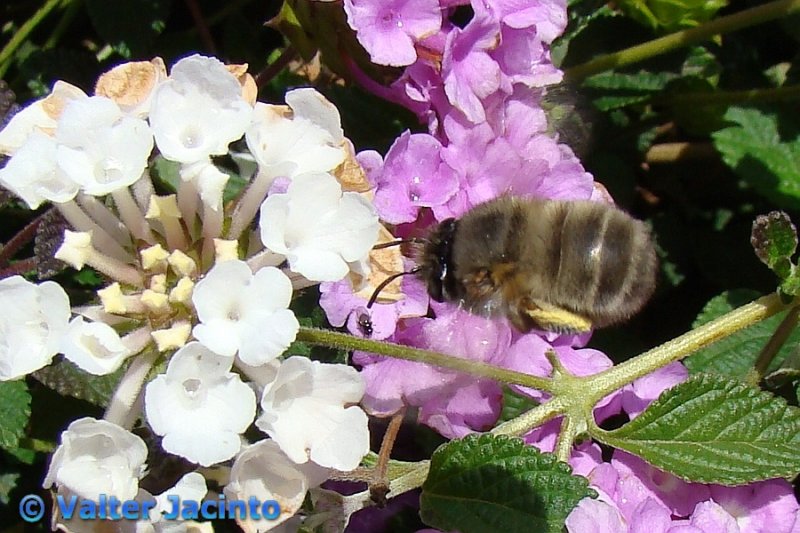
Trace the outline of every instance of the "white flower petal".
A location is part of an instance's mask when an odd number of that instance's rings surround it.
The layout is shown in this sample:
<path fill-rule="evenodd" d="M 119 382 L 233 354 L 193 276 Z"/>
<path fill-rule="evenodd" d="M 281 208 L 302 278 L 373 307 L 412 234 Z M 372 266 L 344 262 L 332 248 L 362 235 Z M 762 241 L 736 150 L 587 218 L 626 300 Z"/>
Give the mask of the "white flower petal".
<path fill-rule="evenodd" d="M 285 101 L 293 110 L 295 117 L 302 117 L 321 127 L 328 132 L 336 143 L 342 143 L 344 140 L 344 134 L 341 124 L 341 119 L 337 108 L 322 95 L 313 88 L 301 88 L 286 92 Z"/>
<path fill-rule="evenodd" d="M 148 125 L 144 120 L 124 115 L 118 105 L 108 98 L 97 96 L 71 102 L 65 109 L 59 121 L 55 137 L 58 143 L 57 156 L 58 165 L 70 179 L 79 184 L 86 193 L 101 196 L 130 185 L 139 179 L 147 166 L 148 159 L 153 147 L 153 136 Z"/>
<path fill-rule="evenodd" d="M 282 353 L 295 338 L 299 325 L 292 312 L 287 309 L 291 299 L 292 289 L 291 282 L 284 273 L 273 267 L 264 267 L 254 276 L 245 262 L 236 259 L 216 264 L 196 286 L 192 299 L 201 323 L 193 328 L 193 335 L 209 349 L 224 355 L 234 355 L 238 349 L 240 359 L 249 365 L 256 366 L 267 363 Z"/>
<path fill-rule="evenodd" d="M 270 250 L 288 257 L 291 270 L 313 281 L 338 281 L 346 276 L 350 268 L 349 263 L 356 264 L 365 258 L 377 240 L 380 226 L 374 209 L 369 202 L 356 193 L 342 193 L 341 187 L 334 177 L 326 173 L 307 173 L 295 177 L 285 194 L 272 194 L 262 204 L 259 222 L 262 242 Z"/>
<path fill-rule="evenodd" d="M 292 311 L 287 309 L 282 309 L 269 314 L 259 321 L 254 321 L 252 325 L 242 332 L 242 338 L 238 356 L 245 363 L 252 366 L 259 366 L 269 363 L 284 352 L 295 339 L 299 328 L 299 323 Z"/>
<path fill-rule="evenodd" d="M 332 282 L 338 281 L 344 278 L 349 273 L 349 264 L 343 259 L 341 255 L 333 251 L 317 249 L 310 246 L 302 246 L 296 248 L 287 254 L 291 269 L 310 280 Z"/>
<path fill-rule="evenodd" d="M 353 406 L 334 413 L 330 413 L 330 417 L 319 417 L 315 420 L 321 424 L 317 428 L 321 437 L 316 441 L 310 455 L 310 460 L 317 464 L 324 465 L 342 471 L 350 471 L 359 466 L 361 460 L 369 451 L 368 441 L 369 443 L 368 420 L 366 414 L 358 407 Z"/>
<path fill-rule="evenodd" d="M 309 222 L 308 214 L 313 214 L 314 220 L 330 212 L 335 211 L 342 196 L 341 186 L 333 176 L 325 172 L 309 172 L 297 176 L 290 185 L 287 191 L 291 203 L 292 211 Z M 297 207 L 302 207 L 303 213 L 298 212 Z"/>
<path fill-rule="evenodd" d="M 195 501 L 199 501 L 203 500 L 208 492 L 208 490 L 205 478 L 199 472 L 190 472 L 179 479 L 175 485 L 155 497 L 157 504 L 155 510 L 159 520 L 162 512 L 168 512 L 172 510 L 173 506 L 172 502 L 168 499 L 171 496 L 177 496 L 182 501 L 190 500 Z"/>
<path fill-rule="evenodd" d="M 126 358 L 132 354 L 113 328 L 102 322 L 86 322 L 81 315 L 72 320 L 62 343 L 61 350 L 65 357 L 85 371 L 94 375 L 106 375 L 112 373 L 118 369 Z"/>
<path fill-rule="evenodd" d="M 82 418 L 71 423 L 61 435 L 61 444 L 53 456 L 42 487 L 49 488 L 55 483 L 59 488 L 63 487 L 83 498 L 97 500 L 100 494 L 113 495 L 123 501 L 135 497 L 138 490 L 138 480 L 144 472 L 147 449 L 141 438 L 110 422 L 88 418 Z"/>
<path fill-rule="evenodd" d="M 0 280 L 0 380 L 16 379 L 45 366 L 51 362 L 66 332 L 70 315 L 69 299 L 63 289 L 57 283 L 47 281 L 37 286 L 18 275 Z"/>
<path fill-rule="evenodd" d="M 321 466 L 351 471 L 369 451 L 369 436 L 366 416 L 359 407 L 348 405 L 354 401 L 359 401 L 364 390 L 364 384 L 361 375 L 353 369 L 344 365 L 324 364 L 301 357 L 290 357 L 280 367 L 276 379 L 264 389 L 260 405 L 264 411 L 256 421 L 256 426 L 275 440 L 287 456 L 297 463 L 304 463 L 310 459 Z"/>
<path fill-rule="evenodd" d="M 225 356 L 232 356 L 236 354 L 240 346 L 240 340 L 239 327 L 228 320 L 220 319 L 212 319 L 195 326 L 192 331 L 193 336 L 203 345 L 217 354 Z"/>
<path fill-rule="evenodd" d="M 74 198 L 79 189 L 78 184 L 63 172 L 57 162 L 57 147 L 55 139 L 36 130 L 29 137 L 26 143 L 20 147 L 4 168 L 0 169 L 0 184 L 22 198 L 31 209 L 37 209 L 45 200 L 60 203 L 66 202 Z"/>
<path fill-rule="evenodd" d="M 244 449 L 235 461 L 230 473 L 230 482 L 223 490 L 229 500 L 237 499 L 248 501 L 251 497 L 261 502 L 272 500 L 280 501 L 281 513 L 277 519 L 255 521 L 249 518 L 245 520 L 237 519 L 238 525 L 246 532 L 251 533 L 267 531 L 283 523 L 294 515 L 302 505 L 308 489 L 318 484 L 320 479 L 327 477 L 327 471 L 315 465 L 297 465 L 290 461 L 273 440 L 263 440 Z M 309 476 L 315 478 L 316 482 L 310 480 Z"/>
<path fill-rule="evenodd" d="M 59 117 L 64 108 L 70 101 L 88 98 L 82 90 L 66 82 L 58 81 L 54 84 L 53 91 L 45 98 L 37 101 L 18 112 L 14 115 L 4 129 L 0 133 L 0 154 L 12 155 L 27 142 L 28 138 L 35 132 L 50 134 L 54 131 Z"/>
<path fill-rule="evenodd" d="M 255 415 L 255 396 L 251 388 L 242 382 L 239 375 L 229 372 L 233 358 L 224 358 L 212 352 L 197 342 L 187 344 L 172 356 L 166 374 L 159 375 L 147 385 L 145 392 L 145 411 L 148 422 L 155 433 L 163 437 L 162 446 L 165 450 L 202 465 L 207 466 L 229 459 L 236 454 L 241 446 L 241 435 L 252 422 Z"/>
<path fill-rule="evenodd" d="M 194 55 L 181 60 L 173 66 L 169 79 L 158 86 L 152 101 L 149 118 L 159 150 L 166 158 L 183 163 L 192 163 L 208 159 L 212 155 L 221 155 L 227 153 L 229 144 L 242 137 L 251 119 L 252 107 L 242 98 L 241 87 L 236 79 L 218 59 Z"/>
<path fill-rule="evenodd" d="M 286 117 L 282 107 L 260 103 L 256 103 L 252 123 L 248 128 L 245 136 L 249 150 L 257 160 L 261 171 L 273 176 L 284 175 L 290 178 L 306 172 L 325 172 L 332 171 L 344 161 L 346 154 L 341 142 L 328 129 L 336 130 L 328 117 L 323 118 L 324 124 L 317 124 L 308 118 L 300 116 Z"/>
<path fill-rule="evenodd" d="M 249 267 L 242 261 L 226 261 L 215 265 L 195 286 L 192 295 L 192 301 L 198 316 L 201 322 L 216 318 L 228 318 L 232 309 L 235 309 L 253 275 Z"/>
<path fill-rule="evenodd" d="M 266 267 L 258 270 L 253 276 L 247 290 L 243 295 L 242 309 L 245 313 L 251 310 L 256 311 L 273 311 L 287 308 L 291 302 L 292 290 L 291 280 L 281 271 L 273 267 Z"/>
<path fill-rule="evenodd" d="M 202 428 L 198 428 L 194 431 L 176 431 L 166 434 L 162 441 L 162 448 L 168 452 L 185 458 L 193 462 L 206 467 L 230 459 L 238 453 L 242 445 L 239 434 L 232 432 L 204 432 Z"/>
<path fill-rule="evenodd" d="M 289 216 L 289 196 L 285 194 L 274 194 L 267 197 L 261 205 L 259 224 L 261 240 L 265 247 L 274 252 L 280 254 L 285 255 L 289 249 L 286 242 L 287 227 Z"/>

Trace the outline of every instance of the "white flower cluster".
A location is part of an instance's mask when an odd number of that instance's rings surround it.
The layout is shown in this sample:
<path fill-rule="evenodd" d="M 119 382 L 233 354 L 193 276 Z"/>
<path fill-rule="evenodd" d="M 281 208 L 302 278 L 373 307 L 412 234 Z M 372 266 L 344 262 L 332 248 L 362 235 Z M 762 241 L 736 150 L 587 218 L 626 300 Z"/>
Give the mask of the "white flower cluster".
<path fill-rule="evenodd" d="M 343 134 L 337 109 L 312 88 L 287 92 L 286 107 L 255 102 L 255 85 L 243 66 L 227 66 L 215 59 L 196 55 L 177 62 L 168 74 L 162 60 L 125 64 L 102 76 L 92 97 L 68 83 L 57 82 L 51 95 L 21 110 L 0 133 L 0 153 L 11 157 L 0 173 L 0 183 L 34 209 L 44 202 L 54 203 L 72 227 L 55 257 L 78 269 L 88 264 L 111 280 L 98 294 L 101 304 L 71 310 L 65 290 L 52 281 L 36 285 L 18 276 L 0 281 L 0 380 L 18 379 L 49 364 L 58 353 L 88 373 L 104 376 L 123 368 L 123 375 L 103 421 L 85 418 L 68 426 L 44 482 L 62 492 L 92 499 L 104 493 L 124 498 L 153 498 L 137 486 L 145 473 L 146 445 L 128 429 L 142 413 L 153 432 L 162 437 L 162 449 L 206 467 L 235 458 L 225 493 L 240 498 L 276 499 L 282 503 L 282 516 L 276 521 L 240 525 L 261 532 L 290 518 L 302 504 L 307 489 L 322 482 L 330 469 L 353 470 L 369 450 L 368 419 L 358 404 L 364 393 L 364 381 L 354 368 L 283 355 L 298 335 L 299 323 L 289 306 L 294 290 L 316 282 L 358 278 L 368 269 L 367 256 L 378 238 L 379 224 L 351 146 Z M 234 201 L 226 202 L 225 193 L 231 170 L 220 167 L 214 157 L 225 154 L 249 184 Z M 193 473 L 172 488 L 202 497 L 207 492 L 201 475 Z M 173 169 L 180 179 L 174 194 L 159 194 L 165 185 L 152 179 L 163 168 Z M 254 422 L 269 438 L 250 445 L 241 436 Z M 146 383 L 151 368 L 163 361 L 167 370 Z"/>

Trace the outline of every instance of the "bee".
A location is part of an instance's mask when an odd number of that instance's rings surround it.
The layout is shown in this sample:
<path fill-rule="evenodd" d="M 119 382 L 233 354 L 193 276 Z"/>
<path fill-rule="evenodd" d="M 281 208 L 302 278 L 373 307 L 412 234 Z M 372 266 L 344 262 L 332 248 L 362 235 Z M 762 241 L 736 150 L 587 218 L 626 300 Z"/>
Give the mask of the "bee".
<path fill-rule="evenodd" d="M 477 206 L 460 218 L 444 220 L 417 247 L 417 267 L 411 271 L 423 280 L 431 297 L 438 301 L 454 302 L 473 313 L 489 317 L 505 316 L 521 333 L 536 329 L 563 333 L 578 333 L 619 323 L 629 318 L 642 308 L 654 291 L 657 261 L 653 240 L 646 225 L 612 205 L 589 201 L 562 201 L 504 196 Z"/>

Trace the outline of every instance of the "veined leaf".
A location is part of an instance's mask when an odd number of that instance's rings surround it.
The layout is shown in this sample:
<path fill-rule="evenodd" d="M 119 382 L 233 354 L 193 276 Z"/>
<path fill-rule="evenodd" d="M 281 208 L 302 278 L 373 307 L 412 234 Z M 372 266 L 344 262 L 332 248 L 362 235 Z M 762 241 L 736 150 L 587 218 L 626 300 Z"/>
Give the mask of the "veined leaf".
<path fill-rule="evenodd" d="M 752 368 L 760 352 L 785 316 L 784 312 L 739 331 L 716 342 L 685 359 L 684 363 L 692 374 L 702 372 L 720 374 L 743 379 Z M 745 290 L 734 290 L 722 294 L 710 300 L 694 322 L 694 327 L 704 324 L 728 312 L 757 298 L 760 294 L 755 291 Z M 775 370 L 791 352 L 793 347 L 800 341 L 800 329 L 796 329 L 778 353 L 768 369 Z"/>
<path fill-rule="evenodd" d="M 467 533 L 478 532 L 517 531 L 560 532 L 569 513 L 582 498 L 594 495 L 585 478 L 571 475 L 569 466 L 556 460 L 554 455 L 540 452 L 517 438 L 484 434 L 470 436 L 443 445 L 433 454 L 429 476 L 424 484 L 420 503 L 422 520 L 427 524 L 446 531 L 457 530 Z"/>
<path fill-rule="evenodd" d="M 0 382 L 0 447 L 7 449 L 12 449 L 17 447 L 20 438 L 23 434 L 31 413 L 30 409 L 31 397 L 26 383 L 22 380 Z"/>
<path fill-rule="evenodd" d="M 639 416 L 619 429 L 592 435 L 605 443 L 637 455 L 656 467 L 689 481 L 735 485 L 779 477 L 791 478 L 800 472 L 800 409 L 788 406 L 783 399 L 731 379 L 711 374 L 700 374 L 666 391 Z"/>
<path fill-rule="evenodd" d="M 125 364 L 113 374 L 102 376 L 95 376 L 87 373 L 66 359 L 62 359 L 35 372 L 33 376 L 43 384 L 61 394 L 88 401 L 96 405 L 106 407 L 128 364 Z"/>
<path fill-rule="evenodd" d="M 779 127 L 777 114 L 749 108 L 730 107 L 725 115 L 725 119 L 735 125 L 718 131 L 712 136 L 717 149 L 722 155 L 724 161 L 757 192 L 781 206 L 789 208 L 800 209 L 800 128 L 789 116 L 781 115 Z"/>

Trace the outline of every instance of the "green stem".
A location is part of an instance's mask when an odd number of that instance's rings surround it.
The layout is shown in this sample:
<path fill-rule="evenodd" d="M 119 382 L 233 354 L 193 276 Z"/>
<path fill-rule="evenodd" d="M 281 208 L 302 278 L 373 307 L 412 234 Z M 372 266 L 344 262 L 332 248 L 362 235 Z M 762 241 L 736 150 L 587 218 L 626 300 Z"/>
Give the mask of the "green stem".
<path fill-rule="evenodd" d="M 66 0 L 47 0 L 44 5 L 35 12 L 32 17 L 23 23 L 0 52 L 0 78 L 3 78 L 10 65 L 12 56 L 44 18 L 53 10 L 60 5 Z"/>
<path fill-rule="evenodd" d="M 613 53 L 598 57 L 580 65 L 565 70 L 565 81 L 578 81 L 594 74 L 615 68 L 630 65 L 673 50 L 710 39 L 717 35 L 727 33 L 779 18 L 783 18 L 800 9 L 800 0 L 779 0 L 716 19 L 696 27 L 681 31 Z"/>
<path fill-rule="evenodd" d="M 769 366 L 781 348 L 785 343 L 798 324 L 798 313 L 800 313 L 800 307 L 792 307 L 760 353 L 754 365 L 754 372 L 758 382 L 766 373 Z"/>
<path fill-rule="evenodd" d="M 574 440 L 580 432 L 581 424 L 581 418 L 574 416 L 565 416 L 562 421 L 558 437 L 554 450 L 554 452 L 559 461 L 567 462 L 571 456 L 572 446 Z"/>
<path fill-rule="evenodd" d="M 364 351 L 395 358 L 418 362 L 455 370 L 507 383 L 517 384 L 547 392 L 552 392 L 552 380 L 505 369 L 484 363 L 452 356 L 436 352 L 390 343 L 361 338 L 342 333 L 313 328 L 301 327 L 297 337 L 298 341 L 350 350 Z"/>
<path fill-rule="evenodd" d="M 494 428 L 491 434 L 520 435 L 526 433 L 532 428 L 560 415 L 565 415 L 555 452 L 560 460 L 568 460 L 573 440 L 582 430 L 582 424 L 586 424 L 590 434 L 596 434 L 601 431 L 592 418 L 591 407 L 607 394 L 661 367 L 678 360 L 712 343 L 784 310 L 787 306 L 782 304 L 778 294 L 772 294 L 754 301 L 647 352 L 598 374 L 584 377 L 556 373 L 555 379 L 550 385 L 558 392 L 550 401 Z M 429 471 L 430 463 L 424 462 L 417 467 L 391 481 L 388 499 L 423 485 Z M 380 347 L 393 345 L 368 341 L 376 344 L 384 355 L 395 355 Z M 316 337 L 319 344 L 329 344 Z M 301 328 L 306 331 L 320 331 Z M 347 340 L 351 336 L 343 335 Z"/>
<path fill-rule="evenodd" d="M 580 386 L 586 393 L 585 399 L 593 404 L 609 393 L 672 362 L 678 361 L 692 353 L 759 321 L 763 320 L 785 309 L 786 305 L 782 303 L 779 295 L 774 293 L 738 308 L 718 318 L 627 361 L 612 367 L 600 373 L 584 378 Z"/>
<path fill-rule="evenodd" d="M 58 23 L 42 47 L 42 49 L 46 50 L 54 48 L 68 29 L 77 14 L 83 5 L 81 1 L 68 1 L 66 4 L 66 9 L 60 18 Z"/>

